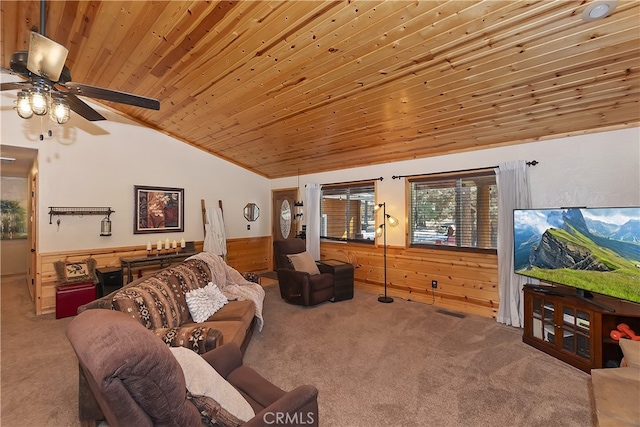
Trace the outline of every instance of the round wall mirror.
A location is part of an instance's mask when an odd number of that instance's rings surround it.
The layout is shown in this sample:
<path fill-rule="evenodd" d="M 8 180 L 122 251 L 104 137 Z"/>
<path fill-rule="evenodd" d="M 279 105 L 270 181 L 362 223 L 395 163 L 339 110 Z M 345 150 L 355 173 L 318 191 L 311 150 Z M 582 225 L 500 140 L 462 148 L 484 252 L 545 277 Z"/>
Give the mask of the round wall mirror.
<path fill-rule="evenodd" d="M 254 203 L 248 203 L 244 208 L 244 217 L 245 217 L 247 221 L 255 221 L 258 219 L 260 212 L 259 207 Z"/>
<path fill-rule="evenodd" d="M 290 233 L 291 227 L 291 208 L 290 204 L 288 200 L 284 200 L 281 205 L 280 216 L 280 228 L 283 239 L 287 239 Z"/>

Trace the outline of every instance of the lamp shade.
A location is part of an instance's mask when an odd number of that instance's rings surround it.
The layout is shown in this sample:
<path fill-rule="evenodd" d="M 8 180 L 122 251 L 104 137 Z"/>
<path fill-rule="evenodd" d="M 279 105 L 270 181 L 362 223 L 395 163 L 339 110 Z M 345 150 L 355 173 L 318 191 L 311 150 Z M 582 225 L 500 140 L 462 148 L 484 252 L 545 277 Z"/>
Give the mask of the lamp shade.
<path fill-rule="evenodd" d="M 34 114 L 41 116 L 45 115 L 48 111 L 47 98 L 45 93 L 43 89 L 38 88 L 34 88 L 30 93 L 30 102 L 31 108 Z"/>
<path fill-rule="evenodd" d="M 70 110 L 69 106 L 66 101 L 62 98 L 53 98 L 51 107 L 50 112 L 50 118 L 59 124 L 63 124 L 69 121 L 70 115 Z"/>
<path fill-rule="evenodd" d="M 109 218 L 110 217 L 105 217 L 101 222 L 101 231 L 100 236 L 111 236 L 111 222 Z"/>
<path fill-rule="evenodd" d="M 32 117 L 33 113 L 30 102 L 29 95 L 28 91 L 23 90 L 18 93 L 17 98 L 17 106 L 16 111 L 20 118 L 27 119 Z"/>

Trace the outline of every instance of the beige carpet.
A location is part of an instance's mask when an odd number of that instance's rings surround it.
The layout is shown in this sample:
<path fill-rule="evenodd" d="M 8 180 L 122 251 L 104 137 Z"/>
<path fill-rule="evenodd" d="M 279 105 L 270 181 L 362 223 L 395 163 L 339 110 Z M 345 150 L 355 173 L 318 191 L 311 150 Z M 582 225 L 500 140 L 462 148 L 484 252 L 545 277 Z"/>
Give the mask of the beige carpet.
<path fill-rule="evenodd" d="M 582 427 L 594 425 L 590 386 L 590 376 L 523 343 L 521 330 L 498 324 L 492 320 L 470 315 L 460 318 L 440 313 L 438 309 L 424 304 L 396 299 L 392 304 L 379 304 L 375 295 L 356 290 L 355 299 L 308 308 L 286 304 L 279 298 L 277 286 L 268 286 L 264 310 L 265 324 L 262 333 L 255 333 L 245 356 L 245 362 L 286 390 L 304 383 L 314 384 L 319 390 L 320 420 L 322 426 L 577 426 Z"/>
<path fill-rule="evenodd" d="M 0 422 L 3 427 L 74 426 L 80 425 L 77 416 L 77 363 L 73 351 L 64 334 L 64 329 L 72 318 L 56 319 L 54 314 L 35 316 L 24 277 L 3 277 L 0 283 L 1 292 L 0 351 L 1 355 L 0 368 L 0 393 L 1 405 Z"/>
<path fill-rule="evenodd" d="M 279 297 L 277 286 L 268 286 L 264 312 L 265 326 L 262 332 L 255 332 L 244 361 L 283 388 L 289 389 L 306 382 L 319 387 L 320 421 L 322 426 L 350 427 L 363 426 L 581 426 L 594 425 L 588 375 L 522 343 L 520 330 L 499 325 L 491 320 L 468 315 L 463 319 L 439 313 L 435 308 L 423 304 L 399 300 L 389 305 L 377 303 L 375 295 L 357 291 L 353 300 L 307 308 L 286 304 Z M 64 329 L 72 318 L 56 320 L 54 315 L 34 316 L 24 280 L 2 278 L 0 423 L 4 427 L 21 426 L 77 426 L 77 366 L 73 352 L 64 335 Z"/>

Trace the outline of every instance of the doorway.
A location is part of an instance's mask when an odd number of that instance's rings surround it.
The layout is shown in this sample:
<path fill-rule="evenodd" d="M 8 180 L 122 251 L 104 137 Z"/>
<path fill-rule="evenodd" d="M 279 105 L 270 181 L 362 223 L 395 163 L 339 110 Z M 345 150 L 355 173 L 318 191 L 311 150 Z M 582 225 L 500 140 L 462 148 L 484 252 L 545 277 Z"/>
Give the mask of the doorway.
<path fill-rule="evenodd" d="M 38 150 L 28 148 L 0 145 L 0 152 L 1 162 L 0 175 L 2 182 L 2 193 L 0 197 L 2 201 L 1 224 L 2 239 L 0 241 L 2 257 L 0 264 L 2 266 L 0 274 L 4 276 L 13 275 L 21 275 L 27 278 L 30 295 L 34 298 L 36 272 L 35 268 L 36 260 L 37 222 L 36 224 L 37 203 L 36 178 L 37 174 L 36 161 Z"/>

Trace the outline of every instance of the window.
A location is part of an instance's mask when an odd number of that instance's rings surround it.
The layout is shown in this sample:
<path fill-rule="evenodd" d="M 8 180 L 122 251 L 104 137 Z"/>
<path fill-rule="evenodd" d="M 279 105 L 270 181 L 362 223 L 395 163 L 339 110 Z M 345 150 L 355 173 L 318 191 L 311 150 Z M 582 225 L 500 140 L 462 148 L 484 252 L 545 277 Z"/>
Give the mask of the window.
<path fill-rule="evenodd" d="M 409 204 L 409 245 L 414 247 L 438 245 L 443 246 L 464 248 L 497 249 L 497 219 L 498 212 L 496 179 L 493 170 L 487 169 L 466 173 L 442 174 L 418 177 L 408 180 L 410 197 Z"/>
<path fill-rule="evenodd" d="M 320 237 L 328 239 L 346 241 L 355 241 L 374 244 L 375 238 L 375 219 L 373 210 L 375 203 L 375 186 L 373 181 L 357 183 L 323 186 L 321 192 L 321 226 Z"/>

